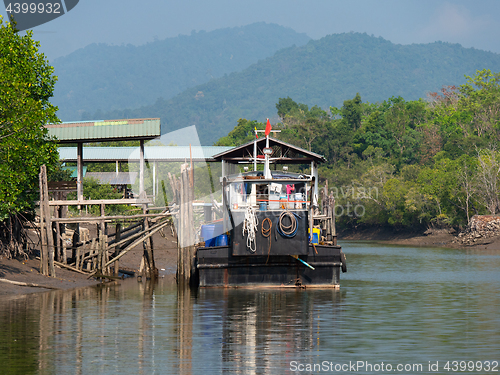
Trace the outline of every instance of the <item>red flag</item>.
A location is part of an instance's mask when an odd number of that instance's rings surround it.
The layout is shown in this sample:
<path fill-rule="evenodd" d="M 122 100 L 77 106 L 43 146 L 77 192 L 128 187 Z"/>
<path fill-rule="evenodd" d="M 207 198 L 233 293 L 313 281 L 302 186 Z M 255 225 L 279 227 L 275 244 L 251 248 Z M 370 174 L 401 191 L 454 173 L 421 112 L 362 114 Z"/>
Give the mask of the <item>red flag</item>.
<path fill-rule="evenodd" d="M 267 119 L 267 122 L 265 131 L 265 135 L 266 137 L 270 134 L 271 130 L 271 125 L 269 119 Z"/>

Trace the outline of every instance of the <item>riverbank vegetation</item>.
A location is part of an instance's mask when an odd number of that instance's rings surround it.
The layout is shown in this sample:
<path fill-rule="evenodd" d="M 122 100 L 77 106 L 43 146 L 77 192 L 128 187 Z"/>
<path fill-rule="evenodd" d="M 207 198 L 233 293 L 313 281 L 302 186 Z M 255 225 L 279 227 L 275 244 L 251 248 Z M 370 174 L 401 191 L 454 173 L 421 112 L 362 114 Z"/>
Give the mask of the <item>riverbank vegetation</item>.
<path fill-rule="evenodd" d="M 49 99 L 52 95 L 56 78 L 53 74 L 53 70 L 44 55 L 38 52 L 39 44 L 32 39 L 32 32 L 28 31 L 24 36 L 19 35 L 14 25 L 8 22 L 4 24 L 0 16 L 0 255 L 15 256 L 25 255 L 28 238 L 24 229 L 24 223 L 34 217 L 35 205 L 39 198 L 38 183 L 38 176 L 41 165 L 45 164 L 50 172 L 55 172 L 59 165 L 57 147 L 56 143 L 48 139 L 47 132 L 43 125 L 60 121 L 56 116 L 57 108 L 50 103 Z"/>
<path fill-rule="evenodd" d="M 320 176 L 326 178 L 336 197 L 338 221 L 342 227 L 379 226 L 422 228 L 433 226 L 465 226 L 473 214 L 497 214 L 500 210 L 499 185 L 500 165 L 500 74 L 480 70 L 463 85 L 443 87 L 441 91 L 429 94 L 427 100 L 406 101 L 403 97 L 392 97 L 380 103 L 363 102 L 359 94 L 343 103 L 342 107 L 325 110 L 317 106 L 311 108 L 288 97 L 280 99 L 276 106 L 281 122 L 272 127 L 281 130 L 278 138 L 325 156 L 328 162 L 320 168 Z M 235 145 L 252 139 L 254 127 L 265 128 L 263 123 L 240 119 L 233 131 L 218 141 L 216 145 Z"/>

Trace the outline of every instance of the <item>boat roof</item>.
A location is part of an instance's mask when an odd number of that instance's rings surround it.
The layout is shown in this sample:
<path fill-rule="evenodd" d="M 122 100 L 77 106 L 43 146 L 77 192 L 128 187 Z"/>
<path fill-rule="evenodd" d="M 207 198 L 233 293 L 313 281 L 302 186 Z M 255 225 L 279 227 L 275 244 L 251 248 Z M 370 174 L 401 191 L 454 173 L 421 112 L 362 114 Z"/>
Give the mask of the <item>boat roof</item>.
<path fill-rule="evenodd" d="M 311 162 L 322 163 L 326 162 L 326 158 L 323 156 L 274 138 L 269 137 L 269 147 L 273 149 L 273 153 L 270 157 L 270 163 L 281 164 L 306 164 Z M 261 138 L 212 156 L 217 161 L 223 161 L 231 163 L 249 162 L 253 160 L 254 150 L 254 143 L 257 142 L 257 157 L 260 158 L 260 155 L 263 155 L 263 150 L 266 146 L 266 138 Z"/>

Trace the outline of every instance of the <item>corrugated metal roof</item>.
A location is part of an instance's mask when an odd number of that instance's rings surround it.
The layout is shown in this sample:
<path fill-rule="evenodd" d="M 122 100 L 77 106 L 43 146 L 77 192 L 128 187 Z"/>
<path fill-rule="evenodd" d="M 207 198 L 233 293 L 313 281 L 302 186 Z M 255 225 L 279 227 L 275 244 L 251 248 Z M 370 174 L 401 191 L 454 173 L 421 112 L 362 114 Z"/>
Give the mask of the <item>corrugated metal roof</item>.
<path fill-rule="evenodd" d="M 322 163 L 326 161 L 325 157 L 321 155 L 304 149 L 285 142 L 271 137 L 269 137 L 269 147 L 278 149 L 278 155 L 272 154 L 274 163 L 301 164 L 311 161 Z M 247 143 L 213 155 L 214 159 L 217 161 L 225 160 L 235 162 L 248 161 L 252 159 L 255 140 L 252 140 Z M 266 144 L 266 138 L 261 138 L 256 141 L 259 150 L 263 150 Z"/>
<path fill-rule="evenodd" d="M 97 121 L 75 122 L 67 122 L 59 124 L 52 124 L 46 125 L 50 136 L 56 137 L 60 143 L 74 143 L 79 141 L 92 142 L 119 140 L 128 140 L 151 139 L 161 136 L 161 127 L 159 118 L 152 118 L 150 119 L 138 119 L 116 120 Z"/>
<path fill-rule="evenodd" d="M 190 152 L 194 161 L 214 161 L 212 156 L 231 149 L 233 147 L 209 146 L 192 146 L 190 151 L 190 146 L 147 146 L 145 149 L 145 159 L 151 161 L 166 161 L 181 162 L 185 160 L 190 161 Z M 124 161 L 138 161 L 140 156 L 139 151 L 139 147 L 83 147 L 83 159 L 88 162 L 101 162 Z M 77 147 L 60 147 L 59 150 L 60 159 L 67 161 L 76 161 L 77 153 Z"/>
<path fill-rule="evenodd" d="M 119 173 L 113 172 L 89 172 L 86 174 L 86 178 L 93 178 L 99 180 L 102 184 L 119 185 L 132 185 L 135 183 L 138 173 L 139 172 L 117 172 Z"/>

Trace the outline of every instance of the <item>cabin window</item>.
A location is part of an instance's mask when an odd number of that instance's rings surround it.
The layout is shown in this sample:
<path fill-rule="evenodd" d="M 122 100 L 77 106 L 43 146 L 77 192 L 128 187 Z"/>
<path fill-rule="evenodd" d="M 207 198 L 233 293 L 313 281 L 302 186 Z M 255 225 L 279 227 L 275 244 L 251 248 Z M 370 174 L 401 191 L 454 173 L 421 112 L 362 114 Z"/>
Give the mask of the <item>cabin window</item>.
<path fill-rule="evenodd" d="M 305 209 L 307 206 L 307 187 L 305 183 L 298 183 L 292 184 L 284 182 L 282 183 L 275 182 L 267 184 L 246 182 L 239 182 L 230 184 L 230 202 L 232 210 L 245 210 L 248 205 L 256 208 L 265 204 L 264 207 L 269 210 L 279 210 L 284 208 L 291 209 Z"/>

